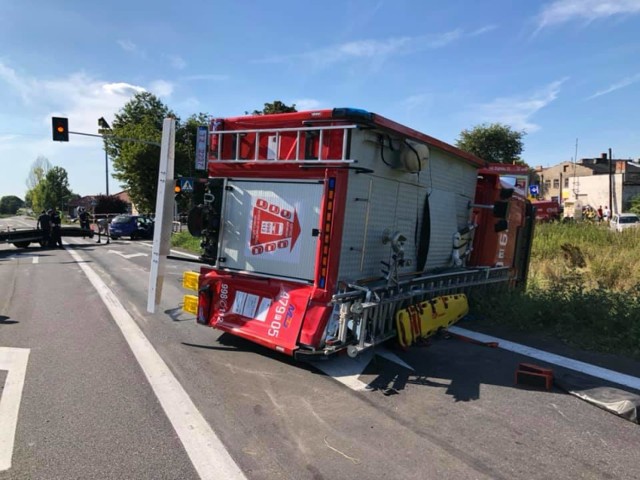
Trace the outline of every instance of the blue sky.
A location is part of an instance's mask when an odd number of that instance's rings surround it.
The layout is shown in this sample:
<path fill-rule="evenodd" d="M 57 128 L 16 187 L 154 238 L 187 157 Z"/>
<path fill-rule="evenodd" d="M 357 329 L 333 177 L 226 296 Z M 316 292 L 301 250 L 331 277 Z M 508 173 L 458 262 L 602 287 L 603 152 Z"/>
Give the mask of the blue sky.
<path fill-rule="evenodd" d="M 68 144 L 51 141 L 51 115 L 68 116 L 71 131 L 97 133 L 97 119 L 103 116 L 109 121 L 136 91 L 151 90 L 182 117 L 202 111 L 213 116 L 237 116 L 277 99 L 301 109 L 355 107 L 373 111 L 452 144 L 462 130 L 484 122 L 502 122 L 526 131 L 524 159 L 530 166 L 551 165 L 573 158 L 578 138 L 578 158 L 597 156 L 611 147 L 615 157 L 640 159 L 640 0 L 561 0 L 537 1 L 325 0 L 321 2 L 224 0 L 196 2 L 113 0 L 109 2 L 0 0 L 0 195 L 24 196 L 29 169 L 39 154 L 67 170 L 72 190 L 82 195 L 105 193 L 104 154 L 100 140 L 73 136 Z M 110 194 L 121 190 L 116 180 L 110 180 Z"/>

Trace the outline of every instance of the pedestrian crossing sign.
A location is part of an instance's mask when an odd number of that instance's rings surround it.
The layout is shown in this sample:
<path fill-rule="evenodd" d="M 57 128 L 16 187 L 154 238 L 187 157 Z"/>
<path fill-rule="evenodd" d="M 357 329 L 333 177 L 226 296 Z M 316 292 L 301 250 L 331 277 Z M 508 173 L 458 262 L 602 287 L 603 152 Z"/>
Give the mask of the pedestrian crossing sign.
<path fill-rule="evenodd" d="M 181 178 L 180 182 L 181 184 L 181 190 L 184 192 L 193 192 L 193 179 L 189 178 Z"/>

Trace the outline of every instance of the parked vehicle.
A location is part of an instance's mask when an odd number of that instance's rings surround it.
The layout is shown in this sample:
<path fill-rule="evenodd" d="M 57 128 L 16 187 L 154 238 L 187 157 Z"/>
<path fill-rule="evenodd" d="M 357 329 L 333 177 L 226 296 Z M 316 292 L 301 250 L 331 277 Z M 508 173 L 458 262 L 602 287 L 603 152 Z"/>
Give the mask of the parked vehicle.
<path fill-rule="evenodd" d="M 112 239 L 116 239 L 127 236 L 133 240 L 140 239 L 149 239 L 153 237 L 153 230 L 154 224 L 153 220 L 145 217 L 133 215 L 118 215 L 113 219 L 109 225 L 109 234 Z"/>
<path fill-rule="evenodd" d="M 202 239 L 202 261 L 209 264 L 198 272 L 185 272 L 185 287 L 198 293 L 184 298 L 184 309 L 196 315 L 196 321 L 300 359 L 329 356 L 345 350 L 351 356 L 397 336 L 396 322 L 401 311 L 434 299 L 493 284 L 512 286 L 525 285 L 534 220 L 532 204 L 516 189 L 501 182 L 499 173 L 483 170 L 487 162 L 453 146 L 374 113 L 356 109 L 338 109 L 216 119 L 209 126 L 208 177 L 204 202 L 189 213 L 189 231 Z"/>
<path fill-rule="evenodd" d="M 535 200 L 531 202 L 536 209 L 535 218 L 537 222 L 544 222 L 559 221 L 560 219 L 561 208 L 558 202 L 554 200 Z"/>
<path fill-rule="evenodd" d="M 618 214 L 614 214 L 610 223 L 610 227 L 611 229 L 619 232 L 629 228 L 636 228 L 640 226 L 640 218 L 637 214 L 633 213 L 622 213 Z"/>

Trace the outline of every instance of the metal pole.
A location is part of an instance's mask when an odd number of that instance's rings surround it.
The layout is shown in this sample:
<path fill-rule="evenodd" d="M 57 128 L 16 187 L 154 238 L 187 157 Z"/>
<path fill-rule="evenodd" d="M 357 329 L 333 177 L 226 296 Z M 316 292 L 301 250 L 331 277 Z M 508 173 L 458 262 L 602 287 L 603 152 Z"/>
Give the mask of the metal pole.
<path fill-rule="evenodd" d="M 109 196 L 109 178 L 108 159 L 108 155 L 106 145 L 105 143 L 105 164 L 106 184 L 106 196 Z"/>
<path fill-rule="evenodd" d="M 608 149 L 609 167 L 609 207 L 610 215 L 611 217 L 614 211 L 613 206 L 612 184 L 613 168 L 612 170 L 613 165 L 612 160 L 612 153 L 611 148 Z"/>

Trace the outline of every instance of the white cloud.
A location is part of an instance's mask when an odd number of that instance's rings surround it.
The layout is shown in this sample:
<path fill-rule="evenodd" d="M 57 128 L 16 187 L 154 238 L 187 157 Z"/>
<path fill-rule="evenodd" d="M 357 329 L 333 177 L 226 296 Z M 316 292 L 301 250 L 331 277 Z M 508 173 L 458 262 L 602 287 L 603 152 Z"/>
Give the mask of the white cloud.
<path fill-rule="evenodd" d="M 124 50 L 128 52 L 137 52 L 138 48 L 136 44 L 129 40 L 118 40 L 117 42 L 120 47 Z"/>
<path fill-rule="evenodd" d="M 322 104 L 319 100 L 308 98 L 301 98 L 303 99 L 298 99 L 291 102 L 296 105 L 296 110 L 300 111 L 315 110 L 322 108 Z"/>
<path fill-rule="evenodd" d="M 158 96 L 163 97 L 168 97 L 172 94 L 174 89 L 174 85 L 170 82 L 163 80 L 157 80 L 152 82 L 149 89 L 152 93 Z"/>
<path fill-rule="evenodd" d="M 92 77 L 82 72 L 72 74 L 64 78 L 48 79 L 42 79 L 18 73 L 13 69 L 0 61 L 0 80 L 19 93 L 32 118 L 41 118 L 42 124 L 50 128 L 50 116 L 64 116 L 69 118 L 70 130 L 91 133 L 97 133 L 97 119 L 104 116 L 108 122 L 112 120 L 114 114 L 136 93 L 145 91 L 144 87 L 123 82 L 106 82 Z M 81 138 L 75 138 L 69 145 L 80 145 L 85 144 L 89 140 Z"/>
<path fill-rule="evenodd" d="M 209 81 L 207 80 L 216 81 L 221 81 L 229 79 L 228 75 L 218 74 L 197 74 L 191 75 L 181 77 L 181 80 L 190 81 Z"/>
<path fill-rule="evenodd" d="M 168 58 L 171 65 L 175 68 L 179 70 L 183 69 L 187 66 L 187 62 L 181 57 L 177 55 L 168 55 Z"/>
<path fill-rule="evenodd" d="M 557 98 L 562 84 L 568 79 L 565 78 L 549 84 L 530 94 L 507 97 L 500 97 L 488 103 L 477 105 L 472 113 L 473 117 L 482 122 L 498 122 L 506 124 L 518 130 L 525 130 L 528 132 L 533 132 L 539 130 L 540 126 L 532 122 L 531 118 L 539 111 L 547 106 Z"/>
<path fill-rule="evenodd" d="M 418 94 L 410 96 L 406 98 L 400 102 L 400 106 L 409 111 L 423 106 L 430 103 L 433 99 L 432 95 L 424 93 L 426 94 Z"/>
<path fill-rule="evenodd" d="M 497 25 L 491 24 L 492 25 L 487 25 L 477 29 L 477 30 L 473 31 L 468 34 L 471 37 L 482 35 L 482 34 L 487 33 L 494 30 L 498 28 Z"/>
<path fill-rule="evenodd" d="M 623 79 L 615 83 L 603 90 L 599 91 L 592 95 L 587 98 L 587 100 L 602 96 L 631 85 L 636 82 L 640 81 L 640 73 L 631 76 Z"/>
<path fill-rule="evenodd" d="M 617 15 L 631 15 L 640 13 L 640 0 L 556 0 L 544 6 L 536 18 L 539 30 L 548 26 L 556 25 L 575 20 L 581 20 L 588 23 L 598 19 L 611 17 Z"/>
<path fill-rule="evenodd" d="M 144 87 L 137 86 L 122 82 L 118 82 L 116 83 L 104 84 L 102 88 L 109 94 L 125 96 L 132 96 L 140 92 L 145 91 Z"/>
<path fill-rule="evenodd" d="M 494 30 L 495 26 L 489 25 L 468 33 L 460 28 L 437 34 L 417 36 L 412 37 L 408 36 L 387 38 L 382 40 L 372 39 L 357 40 L 297 54 L 271 56 L 258 61 L 258 63 L 282 63 L 298 61 L 307 61 L 318 67 L 324 67 L 336 63 L 357 60 L 363 60 L 373 62 L 378 65 L 388 58 L 394 55 L 406 55 L 422 51 L 442 48 L 466 37 L 476 36 Z"/>

